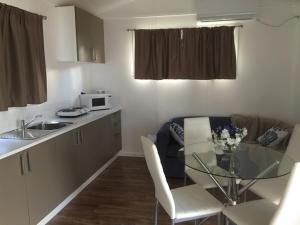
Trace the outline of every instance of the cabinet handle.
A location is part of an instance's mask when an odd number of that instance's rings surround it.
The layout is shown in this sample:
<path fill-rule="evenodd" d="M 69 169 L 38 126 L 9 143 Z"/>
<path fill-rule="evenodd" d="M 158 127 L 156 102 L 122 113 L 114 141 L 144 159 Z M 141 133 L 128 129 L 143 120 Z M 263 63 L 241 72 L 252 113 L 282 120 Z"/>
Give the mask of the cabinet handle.
<path fill-rule="evenodd" d="M 96 61 L 97 59 L 96 52 L 95 54 L 95 50 L 96 49 L 92 48 L 93 60 Z"/>
<path fill-rule="evenodd" d="M 20 172 L 22 177 L 24 174 L 24 169 L 23 156 L 24 155 L 20 154 Z"/>
<path fill-rule="evenodd" d="M 30 159 L 29 152 L 26 153 L 27 161 L 28 172 L 31 172 L 32 171 L 31 166 Z"/>
<path fill-rule="evenodd" d="M 83 144 L 84 143 L 83 134 L 82 136 L 82 131 L 80 129 L 80 144 Z"/>
<path fill-rule="evenodd" d="M 77 131 L 76 134 L 76 145 L 79 145 L 79 131 Z"/>
<path fill-rule="evenodd" d="M 90 49 L 91 59 L 94 63 L 97 59 L 97 58 L 94 47 L 91 47 Z"/>

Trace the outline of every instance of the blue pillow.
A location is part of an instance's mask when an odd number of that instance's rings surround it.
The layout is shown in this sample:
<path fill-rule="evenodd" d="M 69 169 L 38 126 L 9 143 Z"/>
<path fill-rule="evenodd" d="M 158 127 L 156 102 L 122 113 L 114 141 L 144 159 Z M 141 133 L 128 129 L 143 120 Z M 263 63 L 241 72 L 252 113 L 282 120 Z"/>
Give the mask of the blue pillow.
<path fill-rule="evenodd" d="M 174 122 L 173 121 L 170 125 L 170 132 L 172 136 L 178 143 L 179 144 L 182 146 L 184 146 L 184 131 L 183 127 L 178 124 Z"/>

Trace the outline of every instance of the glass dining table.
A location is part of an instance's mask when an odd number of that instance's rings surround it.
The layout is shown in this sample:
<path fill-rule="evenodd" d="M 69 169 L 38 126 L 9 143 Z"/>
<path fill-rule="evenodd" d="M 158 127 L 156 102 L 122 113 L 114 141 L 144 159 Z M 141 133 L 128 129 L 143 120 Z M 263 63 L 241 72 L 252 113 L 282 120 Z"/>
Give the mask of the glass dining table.
<path fill-rule="evenodd" d="M 237 149 L 233 152 L 220 151 L 211 144 L 209 146 L 201 144 L 194 144 L 186 146 L 178 152 L 178 156 L 184 163 L 187 167 L 208 175 L 215 183 L 227 199 L 229 205 L 235 205 L 240 201 L 240 196 L 260 179 L 267 179 L 280 177 L 289 174 L 293 168 L 294 162 L 291 158 L 282 152 L 254 144 L 249 144 L 241 143 Z M 220 182 L 220 179 L 227 179 L 227 186 Z M 241 181 L 243 181 L 243 186 L 239 186 Z"/>

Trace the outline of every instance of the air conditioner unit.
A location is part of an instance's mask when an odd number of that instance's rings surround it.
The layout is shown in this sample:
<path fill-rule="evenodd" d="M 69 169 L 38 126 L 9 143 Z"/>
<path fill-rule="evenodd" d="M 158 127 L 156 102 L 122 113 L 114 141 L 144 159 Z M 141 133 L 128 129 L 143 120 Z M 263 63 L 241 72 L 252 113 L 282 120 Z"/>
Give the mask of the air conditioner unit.
<path fill-rule="evenodd" d="M 253 20 L 256 18 L 256 13 L 234 13 L 236 14 L 232 14 L 214 15 L 209 16 L 201 15 L 197 15 L 197 21 L 201 23 L 218 22 L 242 21 Z"/>

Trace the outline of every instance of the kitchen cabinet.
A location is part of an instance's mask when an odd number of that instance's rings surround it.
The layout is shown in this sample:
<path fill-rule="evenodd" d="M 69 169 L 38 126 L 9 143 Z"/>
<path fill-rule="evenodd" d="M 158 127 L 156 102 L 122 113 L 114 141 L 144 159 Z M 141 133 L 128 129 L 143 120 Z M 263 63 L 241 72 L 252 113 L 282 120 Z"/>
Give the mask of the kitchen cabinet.
<path fill-rule="evenodd" d="M 105 149 L 108 151 L 108 157 L 110 158 L 118 152 L 122 147 L 121 127 L 121 113 L 119 112 L 117 112 L 110 115 L 109 123 L 110 122 L 108 130 L 108 138 L 110 138 L 110 143 L 108 148 Z"/>
<path fill-rule="evenodd" d="M 0 225 L 29 225 L 29 221 L 27 201 L 26 185 L 24 171 L 24 154 L 20 153 L 1 160 L 0 163 L 0 211 Z"/>
<path fill-rule="evenodd" d="M 80 181 L 78 177 L 78 168 L 76 164 L 77 138 L 77 130 L 66 133 L 42 143 L 31 148 L 26 152 L 27 156 L 27 164 L 28 170 L 26 174 L 26 180 L 28 196 L 28 202 L 30 221 L 32 225 L 36 224 L 60 203 L 80 185 Z"/>
<path fill-rule="evenodd" d="M 0 225 L 35 225 L 39 222 L 71 194 L 98 170 L 121 149 L 121 115 L 118 111 L 117 113 L 111 114 L 65 133 L 29 148 L 21 153 L 0 160 Z"/>
<path fill-rule="evenodd" d="M 82 180 L 86 180 L 88 178 L 93 174 L 104 164 L 106 160 L 104 156 L 105 149 L 107 146 L 107 140 L 105 136 L 106 135 L 105 122 L 105 117 L 93 122 L 88 124 L 84 126 L 80 129 L 80 141 L 81 141 L 79 150 L 78 155 L 78 164 L 80 168 L 80 176 Z"/>
<path fill-rule="evenodd" d="M 103 20 L 91 14 L 86 11 L 74 6 L 62 6 L 60 7 L 56 7 L 55 12 L 55 27 L 57 28 L 56 33 L 56 43 L 57 51 L 56 49 L 57 57 L 58 61 L 84 62 L 105 63 L 104 38 L 104 29 Z"/>
<path fill-rule="evenodd" d="M 80 175 L 82 180 L 86 180 L 118 152 L 122 149 L 121 140 L 121 127 L 120 123 L 121 115 L 119 111 L 118 113 L 106 116 L 98 120 L 88 124 L 84 126 L 80 129 L 80 145 L 78 155 L 78 164 L 80 168 Z"/>

